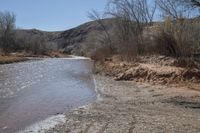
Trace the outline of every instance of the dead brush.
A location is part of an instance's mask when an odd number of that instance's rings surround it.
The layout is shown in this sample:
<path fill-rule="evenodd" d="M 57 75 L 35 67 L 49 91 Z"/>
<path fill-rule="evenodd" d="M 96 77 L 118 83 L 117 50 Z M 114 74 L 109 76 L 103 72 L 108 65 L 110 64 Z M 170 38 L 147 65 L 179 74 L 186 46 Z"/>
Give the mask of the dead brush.
<path fill-rule="evenodd" d="M 178 58 L 178 59 L 174 61 L 173 65 L 177 67 L 181 67 L 189 69 L 194 69 L 192 68 L 199 69 L 200 69 L 200 65 L 199 62 L 196 61 L 192 58 Z"/>

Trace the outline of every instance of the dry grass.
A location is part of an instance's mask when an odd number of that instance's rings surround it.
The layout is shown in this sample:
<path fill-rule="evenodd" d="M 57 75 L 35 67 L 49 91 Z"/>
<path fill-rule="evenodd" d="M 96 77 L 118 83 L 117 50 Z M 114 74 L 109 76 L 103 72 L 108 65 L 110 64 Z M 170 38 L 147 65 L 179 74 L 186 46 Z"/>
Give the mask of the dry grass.
<path fill-rule="evenodd" d="M 14 56 L 15 57 L 34 57 L 38 58 L 36 57 L 41 58 L 66 58 L 70 57 L 70 55 L 62 52 L 57 52 L 51 51 L 53 52 L 47 52 L 43 54 L 38 54 L 36 55 L 30 52 L 17 52 L 13 54 L 12 55 L 11 53 L 12 57 Z"/>
<path fill-rule="evenodd" d="M 0 64 L 7 64 L 19 62 L 28 60 L 28 59 L 24 57 L 10 56 L 1 56 L 0 54 Z"/>
<path fill-rule="evenodd" d="M 200 78 L 200 74 L 199 63 L 195 61 L 195 65 L 191 65 L 190 67 L 181 67 L 176 65 L 177 59 L 163 56 L 154 56 L 150 57 L 142 57 L 137 61 L 133 62 L 129 62 L 112 59 L 109 61 L 105 61 L 102 65 L 96 63 L 96 71 L 104 74 L 110 76 L 114 77 L 115 80 L 122 80 L 131 81 L 142 82 L 142 83 L 146 82 L 154 84 L 169 85 L 177 85 L 181 86 L 187 84 L 192 84 L 193 89 L 194 88 L 199 88 Z M 198 85 L 198 87 L 194 86 Z"/>
<path fill-rule="evenodd" d="M 70 56 L 71 55 L 60 52 L 49 52 L 45 54 L 47 56 L 53 58 L 69 58 Z"/>

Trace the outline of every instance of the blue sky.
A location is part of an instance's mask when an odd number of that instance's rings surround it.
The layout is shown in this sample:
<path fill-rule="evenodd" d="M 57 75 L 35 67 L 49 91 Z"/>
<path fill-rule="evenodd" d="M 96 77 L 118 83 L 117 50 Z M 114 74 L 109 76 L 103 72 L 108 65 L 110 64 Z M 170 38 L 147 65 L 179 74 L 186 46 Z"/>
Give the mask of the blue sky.
<path fill-rule="evenodd" d="M 93 9 L 98 10 L 96 11 L 102 12 L 104 9 L 107 0 L 1 0 L 0 5 L 0 11 L 10 11 L 14 13 L 15 13 L 17 19 L 16 23 L 17 27 L 27 29 L 36 28 L 41 30 L 52 31 L 56 31 L 65 30 L 79 25 L 90 20 L 87 16 L 88 11 L 90 11 Z"/>

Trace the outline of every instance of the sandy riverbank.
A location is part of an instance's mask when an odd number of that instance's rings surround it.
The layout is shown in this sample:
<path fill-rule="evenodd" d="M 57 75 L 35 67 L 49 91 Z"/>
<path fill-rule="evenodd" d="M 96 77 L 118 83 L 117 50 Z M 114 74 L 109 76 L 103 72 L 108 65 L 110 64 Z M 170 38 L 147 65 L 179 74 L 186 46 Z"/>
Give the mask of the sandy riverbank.
<path fill-rule="evenodd" d="M 66 121 L 64 124 L 56 126 L 57 127 L 45 132 L 50 133 L 64 133 L 68 132 L 77 133 L 117 133 L 148 132 L 200 132 L 200 126 L 199 128 L 200 118 L 200 91 L 190 90 L 186 88 L 180 88 L 160 86 L 151 86 L 147 84 L 143 84 L 132 82 L 119 81 L 115 81 L 110 78 L 101 76 L 95 76 L 96 81 L 96 85 L 100 98 L 95 102 L 91 104 L 84 107 L 81 107 L 66 114 Z"/>

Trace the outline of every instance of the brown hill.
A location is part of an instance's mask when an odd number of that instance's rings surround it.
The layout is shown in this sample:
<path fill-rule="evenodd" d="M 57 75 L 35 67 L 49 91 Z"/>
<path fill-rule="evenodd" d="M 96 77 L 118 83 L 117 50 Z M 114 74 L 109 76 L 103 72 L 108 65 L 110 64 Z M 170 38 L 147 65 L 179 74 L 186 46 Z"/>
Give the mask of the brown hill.
<path fill-rule="evenodd" d="M 87 23 L 86 23 L 74 28 L 68 30 L 55 32 L 48 32 L 35 29 L 25 30 L 17 30 L 16 32 L 18 36 L 30 36 L 28 37 L 39 36 L 45 38 L 50 45 L 53 49 L 65 52 L 71 54 L 75 54 L 80 55 L 81 53 L 81 47 L 79 47 L 83 44 L 85 44 L 85 41 L 90 37 L 92 32 L 94 33 L 101 34 L 103 31 L 103 29 L 100 24 L 96 21 L 92 21 Z M 113 19 L 104 19 L 102 22 L 108 30 L 110 30 L 114 27 L 112 25 Z"/>

